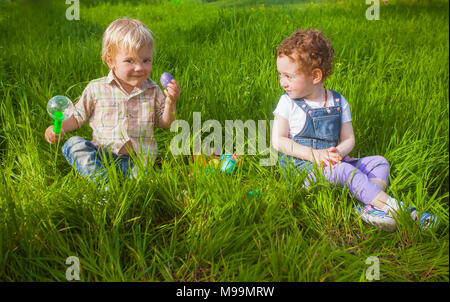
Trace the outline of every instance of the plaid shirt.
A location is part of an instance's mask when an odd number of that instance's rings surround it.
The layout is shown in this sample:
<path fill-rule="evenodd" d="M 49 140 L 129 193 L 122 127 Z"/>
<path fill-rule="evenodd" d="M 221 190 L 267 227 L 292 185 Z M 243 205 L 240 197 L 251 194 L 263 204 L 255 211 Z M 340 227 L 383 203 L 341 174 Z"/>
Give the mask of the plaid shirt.
<path fill-rule="evenodd" d="M 139 157 L 151 156 L 154 160 L 157 155 L 157 144 L 154 138 L 153 128 L 156 120 L 160 118 L 164 110 L 164 97 L 158 85 L 148 77 L 139 88 L 135 88 L 130 94 L 126 93 L 111 70 L 107 77 L 100 78 L 92 81 L 87 85 L 80 98 L 75 105 L 75 117 L 80 127 L 88 120 L 93 132 L 93 137 L 92 142 L 96 147 L 110 150 L 116 154 L 128 154 L 126 147 L 131 146 Z"/>

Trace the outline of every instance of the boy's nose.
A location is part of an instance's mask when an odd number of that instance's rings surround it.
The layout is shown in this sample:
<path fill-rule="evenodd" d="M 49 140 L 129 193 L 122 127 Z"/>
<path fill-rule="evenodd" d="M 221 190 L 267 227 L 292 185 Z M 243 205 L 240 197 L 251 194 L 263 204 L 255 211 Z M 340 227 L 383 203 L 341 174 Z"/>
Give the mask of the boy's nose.
<path fill-rule="evenodd" d="M 138 63 L 136 64 L 135 65 L 135 70 L 138 71 L 143 70 L 143 68 L 142 64 Z"/>

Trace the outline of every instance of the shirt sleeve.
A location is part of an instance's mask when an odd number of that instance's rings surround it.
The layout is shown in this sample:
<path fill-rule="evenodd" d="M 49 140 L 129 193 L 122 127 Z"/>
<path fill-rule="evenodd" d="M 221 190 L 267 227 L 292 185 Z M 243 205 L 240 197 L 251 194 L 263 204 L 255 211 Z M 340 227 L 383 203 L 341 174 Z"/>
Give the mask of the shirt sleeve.
<path fill-rule="evenodd" d="M 283 96 L 280 97 L 280 98 L 276 108 L 273 112 L 273 114 L 276 114 L 286 119 L 287 120 L 289 120 L 290 112 L 290 107 L 287 99 L 284 94 Z"/>
<path fill-rule="evenodd" d="M 74 108 L 75 106 L 74 116 L 78 123 L 79 127 L 81 127 L 84 123 L 88 121 L 91 116 L 91 115 L 95 108 L 95 103 L 92 91 L 92 88 L 90 84 L 88 84 L 82 94 L 78 101 L 75 103 Z"/>
<path fill-rule="evenodd" d="M 155 111 L 156 119 L 159 120 L 163 114 L 165 107 L 165 98 L 160 88 L 156 88 L 156 92 Z"/>
<path fill-rule="evenodd" d="M 342 112 L 341 119 L 341 123 L 343 123 L 347 122 L 352 121 L 351 113 L 350 111 L 350 107 L 348 101 L 341 95 Z"/>

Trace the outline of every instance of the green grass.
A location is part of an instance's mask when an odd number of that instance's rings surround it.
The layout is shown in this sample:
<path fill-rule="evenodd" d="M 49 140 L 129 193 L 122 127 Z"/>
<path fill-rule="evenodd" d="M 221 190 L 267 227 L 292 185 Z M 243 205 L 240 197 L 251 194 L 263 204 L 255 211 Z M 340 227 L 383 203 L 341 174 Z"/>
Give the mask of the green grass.
<path fill-rule="evenodd" d="M 187 1 L 177 5 L 167 1 L 144 1 L 139 4 L 122 1 L 81 1 L 80 21 L 66 21 L 64 2 L 32 1 L 0 2 L 0 193 L 0 281 L 65 281 L 66 258 L 73 255 L 81 260 L 81 281 L 365 281 L 366 257 L 377 256 L 380 261 L 380 281 L 449 281 L 449 234 L 448 230 L 449 162 L 449 12 L 448 1 L 393 1 L 381 5 L 379 21 L 366 21 L 364 1 L 247 1 Z M 352 156 L 384 155 L 392 165 L 388 193 L 400 200 L 416 205 L 419 210 L 438 214 L 441 219 L 440 230 L 424 232 L 405 217 L 401 217 L 398 232 L 385 233 L 359 220 L 351 210 L 356 201 L 346 189 L 332 188 L 320 181 L 308 191 L 302 188 L 302 177 L 291 179 L 290 185 L 283 179 L 278 166 L 264 167 L 259 165 L 259 156 L 246 156 L 234 174 L 204 173 L 200 164 L 192 164 L 185 158 L 172 156 L 169 149 L 170 140 L 176 133 L 158 130 L 156 134 L 160 152 L 160 165 L 134 180 L 121 180 L 113 177 L 107 205 L 101 204 L 102 196 L 95 187 L 76 175 L 56 147 L 45 142 L 44 131 L 52 122 L 45 109 L 48 99 L 61 93 L 76 101 L 89 80 L 104 76 L 109 72 L 100 58 L 102 32 L 111 21 L 124 16 L 137 18 L 146 23 L 155 35 L 157 52 L 151 77 L 157 81 L 164 70 L 173 73 L 183 90 L 177 104 L 178 118 L 192 122 L 192 112 L 202 112 L 202 122 L 212 118 L 224 124 L 226 120 L 269 120 L 282 92 L 278 83 L 275 61 L 275 47 L 296 28 L 316 27 L 322 30 L 333 41 L 336 57 L 335 72 L 326 83 L 327 87 L 341 92 L 350 103 L 357 144 Z M 78 135 L 91 139 L 88 125 L 66 136 Z M 247 194 L 252 188 L 262 191 L 260 198 L 252 198 Z M 86 202 L 78 202 L 85 194 Z"/>

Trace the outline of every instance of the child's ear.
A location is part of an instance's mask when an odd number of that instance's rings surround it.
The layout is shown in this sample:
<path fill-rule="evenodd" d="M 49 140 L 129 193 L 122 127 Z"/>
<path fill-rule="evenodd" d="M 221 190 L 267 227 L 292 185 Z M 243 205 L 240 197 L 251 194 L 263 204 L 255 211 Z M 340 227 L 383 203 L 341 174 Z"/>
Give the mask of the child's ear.
<path fill-rule="evenodd" d="M 106 62 L 109 68 L 109 69 L 113 70 L 115 66 L 114 61 L 109 53 L 106 58 Z"/>
<path fill-rule="evenodd" d="M 317 84 L 321 82 L 322 80 L 323 74 L 321 70 L 322 69 L 316 68 L 315 67 L 312 71 L 313 84 Z"/>

